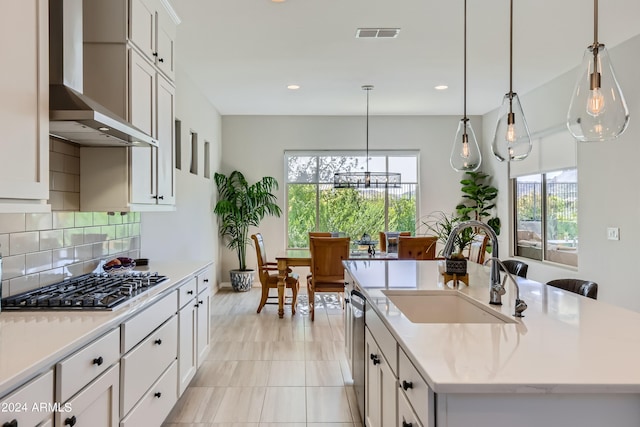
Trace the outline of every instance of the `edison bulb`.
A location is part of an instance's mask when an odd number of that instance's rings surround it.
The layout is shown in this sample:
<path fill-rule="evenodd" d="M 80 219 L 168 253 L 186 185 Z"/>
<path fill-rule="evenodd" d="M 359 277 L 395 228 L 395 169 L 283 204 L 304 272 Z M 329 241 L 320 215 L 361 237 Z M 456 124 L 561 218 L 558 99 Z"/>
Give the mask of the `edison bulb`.
<path fill-rule="evenodd" d="M 468 159 L 470 154 L 470 150 L 468 141 L 464 141 L 462 145 L 461 155 L 463 158 Z"/>
<path fill-rule="evenodd" d="M 505 136 L 505 140 L 510 143 L 512 143 L 516 141 L 517 137 L 515 128 L 515 124 L 509 124 L 507 127 L 506 135 Z"/>
<path fill-rule="evenodd" d="M 592 116 L 597 116 L 604 111 L 605 103 L 604 97 L 600 88 L 597 87 L 590 91 L 590 95 L 587 99 L 587 112 Z"/>

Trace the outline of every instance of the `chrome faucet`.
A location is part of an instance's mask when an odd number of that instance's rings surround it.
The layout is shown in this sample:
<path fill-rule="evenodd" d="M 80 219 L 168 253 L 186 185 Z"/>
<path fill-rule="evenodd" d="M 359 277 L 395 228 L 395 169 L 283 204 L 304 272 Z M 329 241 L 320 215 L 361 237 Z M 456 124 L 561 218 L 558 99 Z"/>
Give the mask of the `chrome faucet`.
<path fill-rule="evenodd" d="M 500 259 L 496 257 L 491 257 L 485 261 L 484 264 L 485 265 L 493 260 L 492 269 L 496 263 L 500 265 L 506 274 L 504 279 L 500 287 L 502 289 L 497 291 L 502 295 L 506 292 L 505 287 L 507 276 L 512 282 L 516 288 L 516 293 L 515 306 L 514 317 L 524 317 L 523 312 L 527 309 L 527 305 L 524 301 L 520 299 L 520 293 L 519 286 L 517 282 L 513 276 L 508 270 Z"/>
<path fill-rule="evenodd" d="M 463 230 L 470 227 L 476 227 L 484 230 L 491 240 L 492 250 L 492 255 L 497 259 L 499 255 L 498 246 L 498 241 L 497 236 L 492 228 L 486 224 L 482 222 L 474 220 L 468 220 L 460 223 L 453 228 L 445 244 L 443 251 L 443 257 L 448 260 L 452 254 L 456 236 Z M 491 264 L 490 277 L 490 304 L 501 305 L 501 296 L 506 292 L 500 281 L 500 273 L 495 262 Z"/>

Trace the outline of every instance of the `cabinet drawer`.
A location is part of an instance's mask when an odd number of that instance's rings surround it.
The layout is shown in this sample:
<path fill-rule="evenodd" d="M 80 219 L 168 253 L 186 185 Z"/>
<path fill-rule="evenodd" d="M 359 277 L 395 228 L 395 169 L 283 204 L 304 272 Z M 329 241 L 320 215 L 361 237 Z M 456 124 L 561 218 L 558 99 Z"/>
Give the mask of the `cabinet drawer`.
<path fill-rule="evenodd" d="M 105 371 L 112 365 L 118 361 L 120 354 L 120 339 L 119 330 L 117 329 L 112 331 L 90 344 L 81 349 L 72 356 L 60 362 L 56 366 L 56 398 L 58 402 L 65 402 L 100 374 Z"/>
<path fill-rule="evenodd" d="M 403 427 L 422 427 L 423 425 L 420 421 L 408 402 L 406 395 L 401 391 L 398 396 L 398 421 L 397 425 Z"/>
<path fill-rule="evenodd" d="M 212 267 L 210 266 L 197 275 L 197 292 L 198 294 L 202 292 L 207 288 L 211 289 L 212 283 Z"/>
<path fill-rule="evenodd" d="M 129 353 L 121 358 L 121 416 L 127 414 L 136 403 L 165 370 L 177 358 L 177 329 L 178 325 L 177 316 L 174 315 L 170 320 L 143 341 Z"/>
<path fill-rule="evenodd" d="M 122 324 L 122 353 L 126 353 L 130 350 L 159 326 L 177 312 L 177 296 L 176 292 L 172 292 L 164 298 L 131 319 Z"/>
<path fill-rule="evenodd" d="M 159 379 L 148 391 L 127 417 L 122 420 L 119 427 L 160 426 L 177 400 L 176 384 L 177 378 L 177 361 L 174 361 Z"/>
<path fill-rule="evenodd" d="M 183 307 L 191 300 L 196 296 L 197 292 L 196 278 L 194 277 L 182 285 L 178 289 L 178 300 L 179 308 Z"/>
<path fill-rule="evenodd" d="M 50 370 L 20 388 L 0 401 L 0 425 L 11 422 L 15 420 L 19 426 L 33 426 L 46 419 L 50 419 L 52 411 L 48 412 L 37 410 L 33 410 L 36 404 L 38 409 L 41 402 L 51 405 L 54 401 L 54 378 L 53 371 Z"/>
<path fill-rule="evenodd" d="M 388 363 L 393 373 L 397 375 L 398 369 L 397 348 L 397 344 L 395 339 L 373 309 L 367 309 L 365 316 L 365 322 Z"/>
<path fill-rule="evenodd" d="M 400 350 L 399 365 L 399 384 L 403 391 L 424 426 L 432 426 L 434 415 L 434 393 L 428 386 L 426 382 L 418 372 L 406 355 L 403 350 Z"/>

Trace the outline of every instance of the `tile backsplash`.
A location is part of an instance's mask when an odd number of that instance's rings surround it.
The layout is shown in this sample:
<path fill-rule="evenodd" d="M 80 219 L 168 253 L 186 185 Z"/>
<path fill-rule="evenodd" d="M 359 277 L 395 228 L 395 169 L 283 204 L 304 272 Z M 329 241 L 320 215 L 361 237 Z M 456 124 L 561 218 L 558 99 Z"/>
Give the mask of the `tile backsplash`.
<path fill-rule="evenodd" d="M 57 140 L 50 139 L 50 197 L 51 213 L 0 213 L 0 252 L 3 257 L 2 282 L 2 296 L 12 295 L 60 281 L 68 277 L 88 273 L 97 268 L 101 260 L 120 256 L 139 257 L 140 243 L 140 213 L 110 214 L 103 212 L 79 212 L 80 150 L 76 145 Z"/>
<path fill-rule="evenodd" d="M 0 214 L 0 251 L 3 256 L 2 287 L 2 296 L 8 296 L 60 281 L 67 277 L 88 273 L 97 268 L 101 260 L 118 256 L 139 257 L 140 241 L 140 213 L 131 213 L 110 215 L 104 212 L 61 212 L 47 213 L 8 213 Z"/>

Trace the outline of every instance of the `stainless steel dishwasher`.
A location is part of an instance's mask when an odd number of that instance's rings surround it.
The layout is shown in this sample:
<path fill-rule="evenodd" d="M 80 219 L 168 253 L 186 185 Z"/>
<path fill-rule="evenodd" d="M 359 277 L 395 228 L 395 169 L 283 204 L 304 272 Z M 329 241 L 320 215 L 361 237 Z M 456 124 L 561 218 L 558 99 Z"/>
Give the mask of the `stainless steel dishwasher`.
<path fill-rule="evenodd" d="M 352 344 L 351 361 L 354 391 L 356 396 L 361 419 L 364 426 L 365 414 L 365 371 L 366 367 L 365 362 L 365 319 L 366 299 L 363 294 L 356 290 L 352 290 L 350 294 L 351 311 L 352 315 L 351 324 L 351 332 Z"/>

